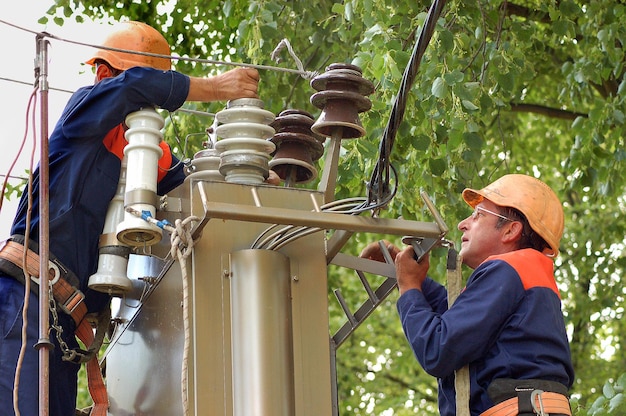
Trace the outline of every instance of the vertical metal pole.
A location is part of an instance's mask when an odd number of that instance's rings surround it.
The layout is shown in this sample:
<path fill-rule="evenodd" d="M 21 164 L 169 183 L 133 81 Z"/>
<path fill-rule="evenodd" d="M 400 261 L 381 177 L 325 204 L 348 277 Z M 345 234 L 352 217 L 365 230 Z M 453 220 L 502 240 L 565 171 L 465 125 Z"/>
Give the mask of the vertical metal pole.
<path fill-rule="evenodd" d="M 318 190 L 324 193 L 324 203 L 328 203 L 335 200 L 336 185 L 338 164 L 340 156 L 341 144 L 343 133 L 343 127 L 335 127 L 332 132 L 329 145 L 324 163 L 324 168 L 318 186 Z"/>
<path fill-rule="evenodd" d="M 39 200 L 39 253 L 40 257 L 39 272 L 39 340 L 35 346 L 39 353 L 39 415 L 44 416 L 49 415 L 49 351 L 52 345 L 48 337 L 49 329 L 49 227 L 49 170 L 48 147 L 48 88 L 47 77 L 48 73 L 47 62 L 47 51 L 48 41 L 41 35 L 37 35 L 37 68 L 40 88 L 41 106 L 41 137 L 41 141 Z"/>

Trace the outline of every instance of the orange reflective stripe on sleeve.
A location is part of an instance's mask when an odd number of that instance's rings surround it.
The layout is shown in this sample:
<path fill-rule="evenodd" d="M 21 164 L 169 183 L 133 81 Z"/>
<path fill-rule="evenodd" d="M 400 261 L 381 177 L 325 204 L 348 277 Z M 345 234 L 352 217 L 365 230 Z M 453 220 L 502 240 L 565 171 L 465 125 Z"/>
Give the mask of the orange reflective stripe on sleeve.
<path fill-rule="evenodd" d="M 124 130 L 121 124 L 109 131 L 103 140 L 103 144 L 109 151 L 117 156 L 121 161 L 124 156 L 124 149 L 127 144 L 127 141 L 124 135 Z"/>
<path fill-rule="evenodd" d="M 158 162 L 158 176 L 157 180 L 160 181 L 164 178 L 171 166 L 172 162 L 172 157 L 171 150 L 169 146 L 165 141 L 160 141 L 159 145 L 163 151 L 162 155 Z"/>
<path fill-rule="evenodd" d="M 112 153 L 116 155 L 121 161 L 124 156 L 124 148 L 128 143 L 124 135 L 125 131 L 122 125 L 120 125 L 108 132 L 103 141 L 104 146 Z M 173 157 L 169 146 L 165 141 L 161 141 L 159 145 L 163 152 L 161 157 L 158 162 L 158 174 L 157 181 L 161 181 L 166 175 L 172 164 Z"/>

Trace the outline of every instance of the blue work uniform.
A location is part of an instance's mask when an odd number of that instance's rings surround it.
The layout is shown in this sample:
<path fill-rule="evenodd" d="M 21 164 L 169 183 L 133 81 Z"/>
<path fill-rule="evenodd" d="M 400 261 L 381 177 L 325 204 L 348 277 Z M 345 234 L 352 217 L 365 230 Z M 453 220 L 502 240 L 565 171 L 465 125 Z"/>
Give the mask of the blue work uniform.
<path fill-rule="evenodd" d="M 173 111 L 183 104 L 189 92 L 189 77 L 180 73 L 140 67 L 134 67 L 113 78 L 107 78 L 94 85 L 81 88 L 72 95 L 49 139 L 49 247 L 51 252 L 78 277 L 89 312 L 98 312 L 108 305 L 109 295 L 91 290 L 87 287 L 89 277 L 97 271 L 99 237 L 102 233 L 109 204 L 116 192 L 119 180 L 124 145 L 122 125 L 127 115 L 142 108 L 157 107 Z M 0 416 L 14 416 L 12 396 L 14 377 L 19 350 L 21 346 L 22 308 L 24 301 L 24 285 L 12 277 L 0 273 Z M 78 364 L 61 361 L 62 353 L 53 330 L 49 339 L 56 345 L 50 354 L 49 415 L 54 416 L 71 416 L 75 415 Z M 23 416 L 34 416 L 38 414 L 38 352 L 32 347 L 38 340 L 38 297 L 31 292 L 28 311 L 28 338 L 24 363 L 21 368 L 19 408 Z M 170 166 L 175 168 L 164 172 L 156 190 L 159 195 L 163 195 L 182 183 L 185 176 L 179 161 L 170 154 Z M 37 242 L 39 238 L 39 168 L 33 176 L 32 207 L 30 225 L 30 240 Z M 25 190 L 10 233 L 24 235 L 27 224 L 28 195 Z M 63 338 L 70 348 L 78 346 L 74 336 L 75 325 L 70 316 L 59 312 L 59 320 L 63 328 Z"/>
<path fill-rule="evenodd" d="M 454 382 L 454 372 L 469 363 L 470 379 L 470 409 L 473 416 L 481 413 L 494 405 L 487 393 L 488 385 L 497 378 L 522 379 L 539 379 L 561 383 L 569 389 L 573 385 L 574 374 L 568 340 L 561 308 L 560 297 L 553 274 L 553 261 L 536 250 L 523 249 L 504 254 L 490 257 L 477 267 L 469 278 L 465 288 L 452 306 L 448 309 L 446 288 L 429 278 L 423 283 L 422 290 L 412 289 L 402 294 L 397 303 L 397 307 L 405 334 L 417 359 L 426 372 L 438 378 L 439 386 L 439 408 L 441 416 L 454 416 L 456 412 Z"/>

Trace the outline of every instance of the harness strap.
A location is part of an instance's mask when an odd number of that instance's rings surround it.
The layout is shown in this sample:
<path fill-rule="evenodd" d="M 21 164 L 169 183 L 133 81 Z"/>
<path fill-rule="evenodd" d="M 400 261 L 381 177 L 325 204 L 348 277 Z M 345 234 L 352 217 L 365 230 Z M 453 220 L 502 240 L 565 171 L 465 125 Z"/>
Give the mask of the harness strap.
<path fill-rule="evenodd" d="M 49 270 L 49 277 L 53 295 L 60 309 L 72 317 L 76 325 L 75 335 L 91 350 L 94 343 L 95 337 L 91 323 L 85 318 L 87 311 L 83 293 L 68 282 L 66 268 L 56 261 L 50 261 Z M 88 386 L 94 404 L 91 416 L 106 416 L 108 407 L 108 397 L 97 355 L 98 351 L 94 352 L 86 363 Z M 23 261 L 26 248 L 21 244 L 11 239 L 0 243 L 0 260 L 6 260 L 5 264 L 0 262 L 0 269 L 19 280 L 23 281 Z M 38 254 L 29 248 L 26 252 L 26 270 L 32 279 L 37 281 L 39 276 L 39 265 L 40 259 Z M 6 262 L 19 269 L 19 273 L 14 269 L 6 267 Z"/>
<path fill-rule="evenodd" d="M 55 299 L 63 311 L 72 317 L 77 326 L 80 324 L 87 312 L 87 308 L 84 302 L 84 294 L 78 289 L 74 287 L 66 280 L 64 271 L 54 263 L 50 261 L 49 270 L 49 278 L 53 293 Z M 16 241 L 8 240 L 4 244 L 0 249 L 0 258 L 8 261 L 21 269 L 24 255 L 24 246 Z M 39 274 L 39 255 L 33 251 L 29 249 L 26 255 L 26 270 L 32 278 L 38 278 Z M 14 273 L 9 273 L 15 277 Z"/>
<path fill-rule="evenodd" d="M 94 403 L 91 411 L 90 416 L 106 416 L 109 405 L 107 391 L 97 357 L 95 354 L 86 364 L 88 388 L 91 397 Z M 76 330 L 76 336 L 86 345 L 91 345 L 94 341 L 94 334 L 90 323 L 85 318 Z"/>
<path fill-rule="evenodd" d="M 539 394 L 534 394 L 530 396 L 534 399 L 533 401 L 534 409 L 543 409 L 544 414 L 549 415 L 556 414 L 570 416 L 572 415 L 569 402 L 566 396 L 559 393 L 549 392 L 542 392 Z M 519 405 L 517 397 L 513 397 L 494 406 L 479 415 L 482 416 L 517 416 L 519 413 Z"/>

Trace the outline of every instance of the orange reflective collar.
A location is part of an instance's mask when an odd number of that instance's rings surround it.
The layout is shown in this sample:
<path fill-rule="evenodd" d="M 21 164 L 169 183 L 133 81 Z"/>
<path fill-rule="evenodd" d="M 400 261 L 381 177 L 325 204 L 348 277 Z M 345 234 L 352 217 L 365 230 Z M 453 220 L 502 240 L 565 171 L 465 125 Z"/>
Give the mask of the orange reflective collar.
<path fill-rule="evenodd" d="M 108 132 L 103 141 L 103 143 L 107 150 L 117 156 L 121 161 L 124 156 L 124 148 L 128 143 L 124 135 L 125 131 L 122 124 L 120 124 Z M 158 176 L 157 180 L 160 181 L 165 177 L 172 164 L 172 156 L 170 147 L 162 140 L 159 145 L 163 152 L 161 157 L 158 162 Z"/>

